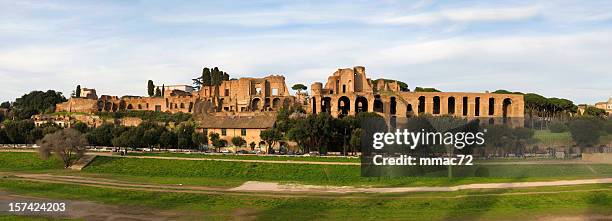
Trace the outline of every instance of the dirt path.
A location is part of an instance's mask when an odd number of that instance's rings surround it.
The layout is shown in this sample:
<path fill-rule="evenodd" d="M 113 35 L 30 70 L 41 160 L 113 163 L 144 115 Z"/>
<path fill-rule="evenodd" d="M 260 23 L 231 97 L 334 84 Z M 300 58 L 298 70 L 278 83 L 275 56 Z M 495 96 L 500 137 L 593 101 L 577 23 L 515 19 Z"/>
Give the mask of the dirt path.
<path fill-rule="evenodd" d="M 399 187 L 377 188 L 342 186 L 324 186 L 292 184 L 281 184 L 274 182 L 267 182 L 249 181 L 238 187 L 232 188 L 226 188 L 195 186 L 170 185 L 146 184 L 120 181 L 110 179 L 74 176 L 65 176 L 45 174 L 12 174 L 4 177 L 11 179 L 25 180 L 39 182 L 75 184 L 80 185 L 110 188 L 142 190 L 146 190 L 164 192 L 185 192 L 209 194 L 255 195 L 270 196 L 284 196 L 293 197 L 297 195 L 340 195 L 352 193 L 398 193 L 421 192 L 450 192 L 462 190 L 489 189 L 497 189 L 541 187 L 612 183 L 612 178 L 573 180 L 534 182 L 494 183 L 472 184 L 463 185 L 448 187 Z"/>

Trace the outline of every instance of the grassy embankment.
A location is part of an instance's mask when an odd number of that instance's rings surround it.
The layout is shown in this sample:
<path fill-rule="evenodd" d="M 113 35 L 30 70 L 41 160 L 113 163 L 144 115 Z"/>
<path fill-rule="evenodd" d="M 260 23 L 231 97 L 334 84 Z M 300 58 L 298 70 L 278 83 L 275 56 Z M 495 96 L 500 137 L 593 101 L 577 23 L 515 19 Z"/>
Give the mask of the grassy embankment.
<path fill-rule="evenodd" d="M 81 172 L 76 172 L 63 170 L 60 163 L 56 160 L 42 161 L 33 153 L 0 153 L 0 171 L 25 171 L 58 173 L 76 175 L 104 177 L 140 182 L 147 182 L 167 184 L 181 184 L 228 187 L 237 186 L 246 181 L 261 181 L 292 182 L 308 184 L 349 186 L 439 186 L 478 183 L 532 181 L 591 178 L 600 177 L 612 177 L 612 165 L 597 164 L 589 165 L 580 164 L 536 165 L 489 165 L 465 167 L 454 167 L 455 174 L 462 177 L 451 179 L 445 177 L 446 171 L 431 172 L 417 177 L 401 177 L 397 178 L 385 177 L 361 177 L 359 165 L 324 165 L 302 164 L 282 164 L 239 162 L 211 161 L 170 160 L 162 159 L 144 159 L 113 157 L 99 157 Z M 489 171 L 488 177 L 474 177 L 475 171 L 479 166 Z"/>

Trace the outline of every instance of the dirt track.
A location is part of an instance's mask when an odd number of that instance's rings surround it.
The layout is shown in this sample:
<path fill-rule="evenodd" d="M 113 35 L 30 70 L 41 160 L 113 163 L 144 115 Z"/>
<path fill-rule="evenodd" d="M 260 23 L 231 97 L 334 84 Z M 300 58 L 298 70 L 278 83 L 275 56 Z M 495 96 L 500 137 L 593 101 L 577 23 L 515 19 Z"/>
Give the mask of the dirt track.
<path fill-rule="evenodd" d="M 267 182 L 249 181 L 238 187 L 232 188 L 226 188 L 195 186 L 149 184 L 135 183 L 109 179 L 74 176 L 65 176 L 45 174 L 22 174 L 12 174 L 4 179 L 9 179 L 24 180 L 38 182 L 71 184 L 98 187 L 120 189 L 139 190 L 165 192 L 179 192 L 209 194 L 252 195 L 275 197 L 323 197 L 327 196 L 336 197 L 356 197 L 353 195 L 345 195 L 351 193 L 362 193 L 366 194 L 373 193 L 377 194 L 392 193 L 427 192 L 449 192 L 463 190 L 488 189 L 499 189 L 518 188 L 560 186 L 592 184 L 612 183 L 612 178 L 591 179 L 536 182 L 494 183 L 472 184 L 463 185 L 448 187 L 403 187 L 373 188 L 340 186 L 325 186 L 290 184 L 281 184 L 273 182 Z M 611 188 L 604 188 L 604 190 L 610 190 Z"/>

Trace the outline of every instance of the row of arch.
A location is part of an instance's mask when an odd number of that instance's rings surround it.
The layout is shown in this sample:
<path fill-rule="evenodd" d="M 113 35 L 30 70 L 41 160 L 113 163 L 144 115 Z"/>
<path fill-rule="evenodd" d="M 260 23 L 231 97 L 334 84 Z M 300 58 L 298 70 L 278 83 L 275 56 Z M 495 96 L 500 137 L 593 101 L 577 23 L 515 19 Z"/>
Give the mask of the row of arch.
<path fill-rule="evenodd" d="M 115 112 L 119 111 L 132 110 L 149 110 L 149 103 L 145 103 L 144 105 L 140 103 L 136 104 L 127 103 L 123 100 L 120 100 L 118 104 L 114 102 L 100 100 L 97 105 L 99 111 Z M 189 113 L 192 111 L 194 104 L 192 101 L 187 104 L 183 103 L 169 103 L 167 101 L 166 107 L 170 109 L 183 109 L 187 108 Z"/>
<path fill-rule="evenodd" d="M 285 98 L 281 100 L 282 99 L 278 97 L 271 99 L 266 97 L 263 101 L 263 106 L 262 103 L 262 99 L 261 99 L 257 97 L 251 100 L 250 105 L 250 109 L 253 110 L 267 110 L 271 108 L 276 110 L 280 108 L 281 106 L 286 108 L 287 107 L 291 104 L 291 99 L 289 98 Z"/>
<path fill-rule="evenodd" d="M 447 98 L 446 107 L 446 112 L 442 113 L 442 104 L 440 96 L 433 96 L 431 104 L 433 106 L 430 114 L 437 115 L 444 114 L 466 116 L 472 116 L 477 117 L 486 115 L 493 116 L 497 114 L 496 102 L 496 98 L 488 98 L 488 109 L 483 111 L 481 105 L 481 97 L 475 97 L 473 101 L 474 103 L 472 114 L 470 114 L 470 104 L 469 97 L 462 97 L 459 102 L 452 96 Z M 340 96 L 337 101 L 337 106 L 338 116 L 341 117 L 351 113 L 351 107 L 353 106 L 355 114 L 369 111 L 368 106 L 368 98 L 361 96 L 357 96 L 354 102 L 354 105 L 351 105 L 351 101 L 347 96 Z M 389 102 L 386 108 L 380 95 L 375 95 L 374 98 L 372 112 L 387 113 L 393 115 L 397 115 L 397 97 L 389 97 Z M 312 97 L 312 111 L 315 115 L 318 111 L 332 113 L 332 97 L 320 97 L 320 109 L 317 109 L 317 97 Z M 508 98 L 503 98 L 501 106 L 501 116 L 505 118 L 508 117 L 511 111 L 512 99 Z M 427 113 L 427 104 L 425 96 L 420 96 L 417 101 L 417 114 Z M 412 104 L 408 103 L 406 106 L 406 116 L 409 117 L 415 114 Z M 457 104 L 461 101 L 461 110 L 457 110 Z M 389 109 L 385 112 L 385 108 Z"/>

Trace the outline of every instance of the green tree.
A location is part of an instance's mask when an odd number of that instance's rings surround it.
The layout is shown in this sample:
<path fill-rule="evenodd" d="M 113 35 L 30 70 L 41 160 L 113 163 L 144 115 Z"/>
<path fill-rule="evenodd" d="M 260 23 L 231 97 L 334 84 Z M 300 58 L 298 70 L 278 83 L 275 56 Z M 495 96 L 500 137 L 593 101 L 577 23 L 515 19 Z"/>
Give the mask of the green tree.
<path fill-rule="evenodd" d="M 162 90 L 161 92 L 160 88 L 156 88 L 154 96 L 157 97 L 161 97 L 162 95 Z"/>
<path fill-rule="evenodd" d="M 256 144 L 253 140 L 250 144 L 249 142 L 249 147 L 250 147 L 253 152 L 256 146 Z M 1 134 L 1 130 L 0 132 Z"/>
<path fill-rule="evenodd" d="M 11 107 L 11 103 L 8 101 L 6 101 L 0 104 L 0 108 L 10 109 Z"/>
<path fill-rule="evenodd" d="M 194 132 L 195 132 L 195 128 L 193 124 L 189 123 L 184 123 L 180 125 L 177 129 L 178 147 L 184 149 L 190 149 L 194 148 L 194 145 L 192 137 Z"/>
<path fill-rule="evenodd" d="M 586 115 L 597 117 L 601 117 L 602 118 L 606 116 L 607 116 L 607 112 L 605 110 L 598 108 L 590 106 L 587 106 L 584 113 Z"/>
<path fill-rule="evenodd" d="M 267 129 L 260 132 L 260 138 L 265 141 L 268 145 L 268 153 L 272 149 L 276 142 L 280 141 L 282 138 L 282 134 L 276 128 L 272 127 L 272 128 Z"/>
<path fill-rule="evenodd" d="M 228 73 L 224 72 L 223 71 L 222 77 L 222 81 L 229 81 L 230 79 L 230 77 Z"/>
<path fill-rule="evenodd" d="M 0 128 L 0 144 L 10 144 L 11 142 L 9 138 L 6 133 L 6 130 L 4 128 Z"/>
<path fill-rule="evenodd" d="M 211 132 L 209 135 L 209 138 L 212 143 L 213 147 L 215 148 L 217 152 L 219 152 L 221 147 L 224 147 L 224 143 L 223 142 L 220 138 L 219 134 Z"/>
<path fill-rule="evenodd" d="M 206 135 L 202 133 L 196 132 L 198 131 L 194 131 L 192 134 L 192 140 L 193 144 L 199 148 L 201 145 L 206 144 L 208 143 L 208 139 Z"/>
<path fill-rule="evenodd" d="M 160 136 L 160 144 L 162 147 L 169 148 L 173 148 L 177 146 L 177 134 L 172 131 L 164 131 Z"/>
<path fill-rule="evenodd" d="M 78 131 L 83 134 L 87 133 L 89 128 L 87 124 L 80 121 L 76 122 L 76 123 L 72 125 L 72 128 Z"/>
<path fill-rule="evenodd" d="M 210 69 L 205 67 L 203 70 L 202 75 L 202 80 L 201 84 L 204 86 L 212 86 L 211 73 Z"/>
<path fill-rule="evenodd" d="M 112 142 L 114 125 L 106 123 L 96 127 L 92 128 L 86 135 L 86 137 L 90 145 L 95 146 L 112 146 Z"/>
<path fill-rule="evenodd" d="M 243 138 L 239 136 L 236 136 L 231 138 L 231 141 L 234 146 L 240 147 L 246 144 L 246 142 Z"/>
<path fill-rule="evenodd" d="M 441 92 L 441 91 L 435 88 L 427 88 L 419 87 L 415 87 L 414 92 Z"/>
<path fill-rule="evenodd" d="M 571 135 L 573 139 L 580 148 L 596 145 L 599 141 L 601 130 L 600 124 L 599 120 L 595 118 L 584 117 L 582 118 L 576 119 L 571 122 L 569 128 Z"/>
<path fill-rule="evenodd" d="M 155 88 L 154 82 L 152 80 L 148 80 L 147 89 L 148 95 L 151 97 L 155 96 L 156 91 Z"/>
<path fill-rule="evenodd" d="M 222 77 L 222 73 L 219 71 L 218 67 L 214 67 L 211 72 L 211 84 L 215 86 L 218 85 L 220 85 Z"/>
<path fill-rule="evenodd" d="M 75 93 L 75 97 L 78 98 L 80 98 L 81 90 L 81 86 L 79 85 L 77 85 Z"/>
<path fill-rule="evenodd" d="M 302 84 L 296 84 L 292 86 L 292 89 L 298 91 L 298 93 L 301 93 L 302 90 L 307 90 L 307 86 L 306 86 Z"/>
<path fill-rule="evenodd" d="M 61 92 L 57 92 L 52 90 L 49 90 L 45 92 L 39 91 L 33 91 L 20 97 L 16 99 L 13 105 L 14 116 L 18 119 L 29 119 L 32 115 L 44 113 L 49 113 L 54 112 L 56 104 L 61 103 L 66 101 L 66 99 Z"/>
<path fill-rule="evenodd" d="M 17 144 L 21 144 L 30 143 L 31 140 L 29 136 L 30 132 L 35 128 L 34 122 L 30 120 L 26 120 L 10 121 L 6 120 L 4 123 L 5 130 L 8 137 L 12 143 Z"/>

